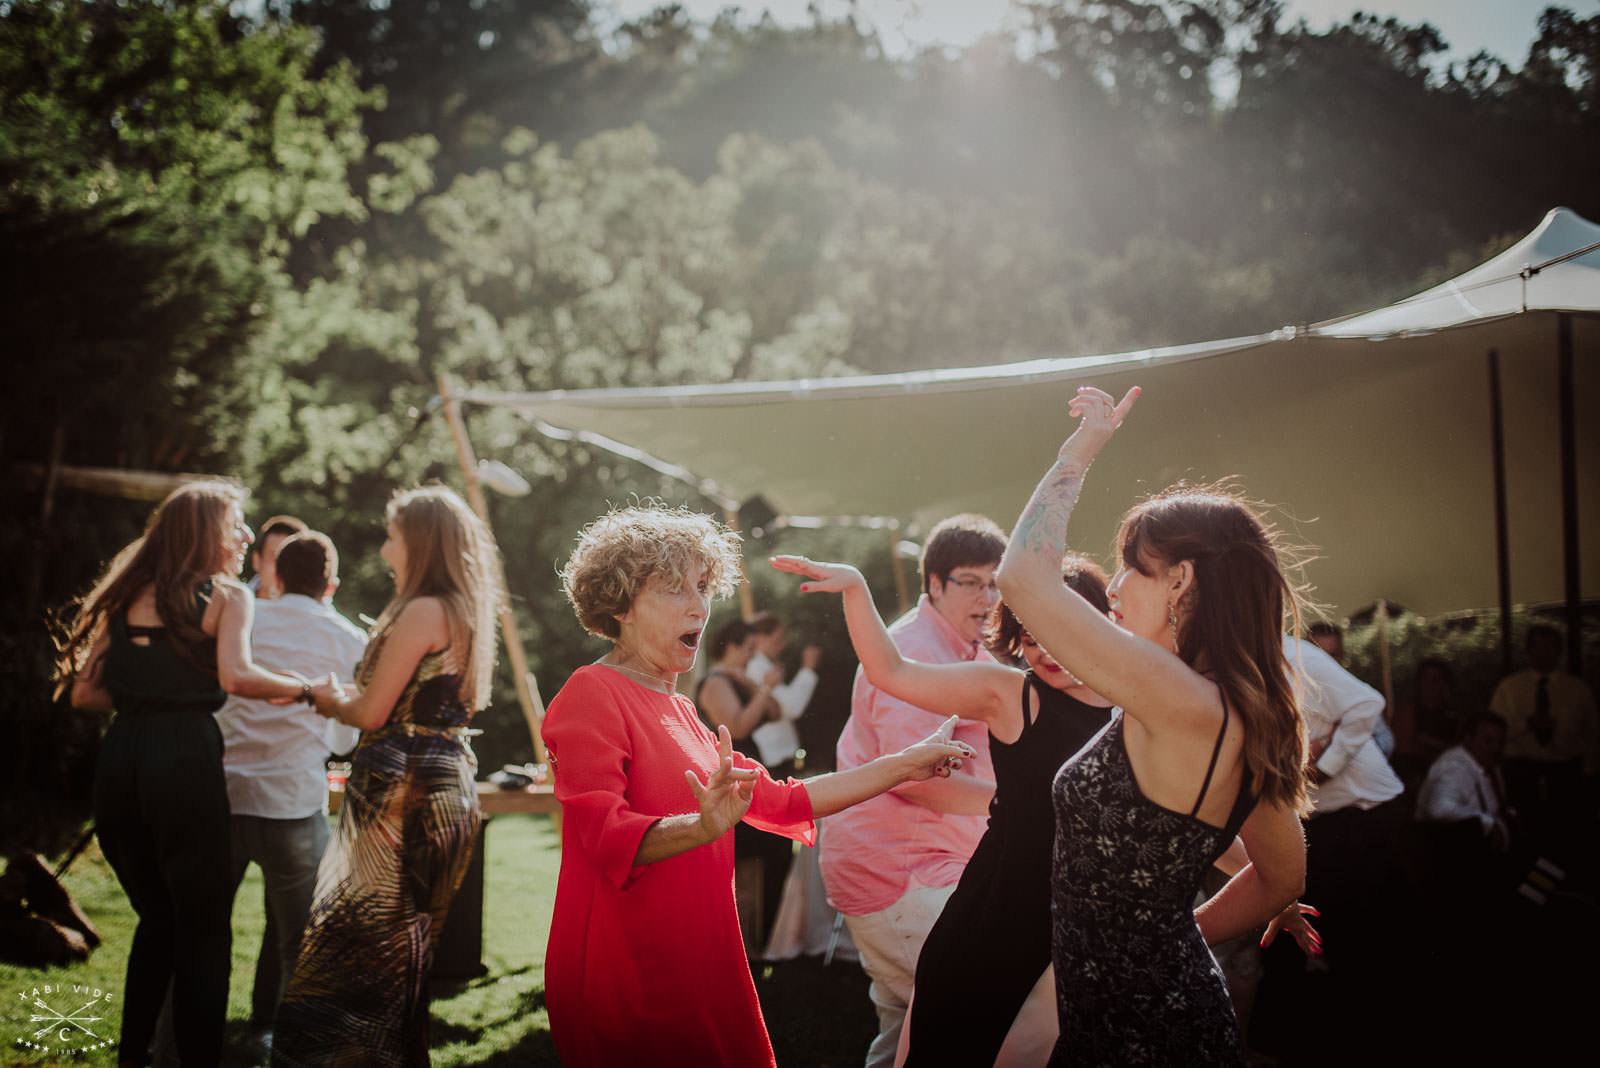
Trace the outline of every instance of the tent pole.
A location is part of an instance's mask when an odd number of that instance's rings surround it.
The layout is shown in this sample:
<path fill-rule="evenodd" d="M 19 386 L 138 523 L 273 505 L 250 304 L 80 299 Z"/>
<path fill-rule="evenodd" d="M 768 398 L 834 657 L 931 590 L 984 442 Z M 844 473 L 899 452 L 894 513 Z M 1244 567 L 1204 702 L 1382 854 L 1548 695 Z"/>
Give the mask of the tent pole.
<path fill-rule="evenodd" d="M 1582 629 L 1579 536 L 1579 501 L 1577 487 L 1573 336 L 1571 314 L 1563 313 L 1558 316 L 1558 381 L 1559 399 L 1566 625 L 1568 670 L 1576 676 L 1582 672 Z"/>
<path fill-rule="evenodd" d="M 544 711 L 535 680 L 529 671 L 512 608 L 507 602 L 498 612 L 502 633 L 512 671 L 514 688 L 532 740 L 536 763 L 545 764 L 547 759 L 540 732 Z M 475 458 L 458 405 L 451 392 L 448 376 L 441 372 L 437 377 L 438 390 L 455 445 L 470 505 L 486 527 L 490 526 L 487 504 L 477 475 Z M 504 585 L 503 564 L 501 578 Z"/>
<path fill-rule="evenodd" d="M 1381 687 L 1385 702 L 1382 716 L 1385 723 L 1392 723 L 1395 707 L 1390 640 L 1390 611 L 1386 600 L 1381 598 L 1376 601 L 1376 617 L 1378 625 Z"/>
<path fill-rule="evenodd" d="M 1497 349 L 1489 349 L 1488 356 L 1489 386 L 1493 472 L 1495 533 L 1498 593 L 1500 613 L 1501 676 L 1509 674 L 1512 668 L 1512 615 L 1510 587 L 1504 435 L 1499 354 Z"/>

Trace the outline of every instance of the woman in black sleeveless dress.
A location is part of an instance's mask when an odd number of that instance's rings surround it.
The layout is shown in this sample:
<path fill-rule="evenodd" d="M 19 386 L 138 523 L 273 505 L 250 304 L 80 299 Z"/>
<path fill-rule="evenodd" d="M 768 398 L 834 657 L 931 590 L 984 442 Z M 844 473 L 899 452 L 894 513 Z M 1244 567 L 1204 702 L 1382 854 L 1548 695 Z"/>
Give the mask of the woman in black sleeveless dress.
<path fill-rule="evenodd" d="M 776 557 L 773 566 L 818 580 L 801 586 L 804 592 L 842 592 L 851 636 L 869 681 L 891 694 L 934 713 L 988 721 L 996 787 L 986 831 L 918 957 L 912 1006 L 901 1039 L 901 1065 L 992 1065 L 1010 1036 L 1007 1056 L 1021 1063 L 1039 1063 L 1055 1041 L 1052 987 L 1039 984 L 1050 964 L 1050 867 L 1055 828 L 1050 786 L 1059 766 L 1108 723 L 1109 706 L 1038 647 L 1003 603 L 995 608 L 989 636 L 992 651 L 1028 662 L 1027 672 L 987 661 L 935 666 L 903 660 L 890 639 L 858 571 L 845 565 L 817 563 L 798 557 Z M 1065 584 L 1103 612 L 1107 608 L 1104 573 L 1089 559 L 1072 555 L 1063 564 Z M 1019 1018 L 1036 987 L 1043 998 L 1037 1009 Z"/>
<path fill-rule="evenodd" d="M 997 576 L 1003 595 L 1025 627 L 1072 672 L 1116 703 L 1122 711 L 1092 744 L 1064 766 L 1056 782 L 1058 834 L 1053 885 L 1053 951 L 1062 1032 L 1051 1064 L 1237 1064 L 1243 1055 L 1222 975 L 1205 947 L 1273 922 L 1296 921 L 1306 862 L 1298 815 L 1306 809 L 1305 734 L 1283 653 L 1282 629 L 1296 602 L 1266 525 L 1236 495 L 1223 489 L 1177 487 L 1130 510 L 1117 536 L 1121 568 L 1109 586 L 1110 619 L 1048 581 L 1065 543 L 1067 525 L 1087 468 L 1135 402 L 1137 388 L 1116 405 L 1106 393 L 1084 386 L 1070 408 L 1082 421 L 1020 516 Z M 1252 861 L 1196 913 L 1189 911 L 1202 871 L 1225 851 L 1237 830 Z"/>
<path fill-rule="evenodd" d="M 93 813 L 101 846 L 139 919 L 129 957 L 122 1013 L 119 1063 L 146 1064 L 160 1008 L 171 986 L 175 1040 L 182 1065 L 219 1063 L 231 962 L 231 876 L 229 812 L 222 761 L 222 738 L 212 714 L 230 694 L 280 700 L 309 699 L 311 687 L 303 678 L 270 672 L 254 665 L 249 654 L 254 595 L 235 580 L 252 537 L 241 513 L 242 492 L 230 482 L 196 482 L 175 490 L 154 512 L 143 536 L 120 552 L 91 591 L 81 599 L 57 661 L 58 677 L 76 707 L 116 711 L 100 752 L 93 790 Z"/>

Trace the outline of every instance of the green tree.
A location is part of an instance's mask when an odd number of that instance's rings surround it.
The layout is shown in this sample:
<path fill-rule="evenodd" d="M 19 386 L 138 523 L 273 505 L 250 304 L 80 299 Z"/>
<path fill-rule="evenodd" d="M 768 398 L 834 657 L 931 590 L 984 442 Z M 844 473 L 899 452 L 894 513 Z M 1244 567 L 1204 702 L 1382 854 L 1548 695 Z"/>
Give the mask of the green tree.
<path fill-rule="evenodd" d="M 0 6 L 0 261 L 8 283 L 0 295 L 13 377 L 2 401 L 7 460 L 58 461 L 163 470 L 234 470 L 234 427 L 254 405 L 273 352 L 253 345 L 265 324 L 291 303 L 285 265 L 292 245 L 323 218 L 363 214 L 346 172 L 367 151 L 358 112 L 372 102 L 343 67 L 310 76 L 315 39 L 307 30 L 241 27 L 221 2 L 33 0 Z M 8 782 L 53 796 L 83 791 L 87 769 L 69 764 L 92 750 L 63 743 L 85 721 L 48 708 L 47 654 L 37 610 L 65 602 L 115 548 L 134 535 L 149 509 L 61 495 L 52 513 L 34 498 L 9 517 L 2 534 L 13 565 L 4 579 L 5 708 L 22 728 Z"/>

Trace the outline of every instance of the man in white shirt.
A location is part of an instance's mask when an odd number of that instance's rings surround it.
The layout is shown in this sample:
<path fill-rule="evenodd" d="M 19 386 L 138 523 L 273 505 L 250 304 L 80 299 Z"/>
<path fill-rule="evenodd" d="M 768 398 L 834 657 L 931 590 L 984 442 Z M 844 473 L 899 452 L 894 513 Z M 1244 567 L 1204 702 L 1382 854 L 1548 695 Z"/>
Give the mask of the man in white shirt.
<path fill-rule="evenodd" d="M 802 652 L 801 666 L 791 681 L 784 683 L 777 662 L 785 647 L 785 629 L 781 620 L 771 612 L 762 611 L 755 614 L 747 622 L 756 635 L 756 653 L 746 666 L 746 674 L 751 680 L 768 685 L 781 711 L 781 718 L 758 725 L 751 734 L 763 762 L 778 778 L 792 773 L 794 757 L 799 747 L 799 737 L 795 722 L 804 712 L 816 688 L 822 649 L 814 645 L 807 645 Z"/>
<path fill-rule="evenodd" d="M 269 921 L 265 938 L 274 941 L 259 954 L 252 1005 L 252 1031 L 257 1042 L 270 1043 L 270 1028 L 279 998 L 293 969 L 312 900 L 318 864 L 328 841 L 326 760 L 330 753 L 349 752 L 360 738 L 358 730 L 321 717 L 307 704 L 280 705 L 232 696 L 216 715 L 225 743 L 224 762 L 230 806 L 235 890 L 252 860 L 262 867 Z M 329 602 L 337 584 L 337 553 L 327 536 L 309 530 L 286 538 L 278 548 L 274 570 L 263 575 L 269 597 L 257 600 L 251 639 L 256 663 L 314 678 L 331 674 L 349 680 L 366 646 L 366 634 L 338 613 Z"/>
<path fill-rule="evenodd" d="M 1318 645 L 1284 635 L 1284 654 L 1293 673 L 1310 744 L 1313 814 L 1306 820 L 1307 870 L 1303 900 L 1321 910 L 1316 925 L 1324 937 L 1324 956 L 1306 957 L 1292 950 L 1293 942 L 1281 939 L 1262 954 L 1266 972 L 1256 1014 L 1258 1044 L 1268 1053 L 1304 1052 L 1304 1035 L 1276 1029 L 1294 1021 L 1293 1008 L 1315 1001 L 1333 1012 L 1385 1015 L 1393 1003 L 1376 996 L 1393 977 L 1384 977 L 1384 943 L 1399 890 L 1399 858 L 1405 848 L 1407 825 L 1399 799 L 1404 788 L 1372 736 L 1386 706 L 1383 695 L 1345 670 Z M 1316 1038 L 1332 1055 L 1341 1042 L 1356 1041 L 1353 1034 L 1327 1027 Z"/>
<path fill-rule="evenodd" d="M 1502 852 L 1509 847 L 1509 830 L 1503 803 L 1504 789 L 1500 779 L 1499 762 L 1505 747 L 1507 728 L 1505 720 L 1495 713 L 1485 712 L 1476 718 L 1462 742 L 1444 751 L 1430 767 L 1418 794 L 1415 817 L 1418 821 L 1455 825 L 1472 821 L 1479 827 L 1482 837 Z"/>

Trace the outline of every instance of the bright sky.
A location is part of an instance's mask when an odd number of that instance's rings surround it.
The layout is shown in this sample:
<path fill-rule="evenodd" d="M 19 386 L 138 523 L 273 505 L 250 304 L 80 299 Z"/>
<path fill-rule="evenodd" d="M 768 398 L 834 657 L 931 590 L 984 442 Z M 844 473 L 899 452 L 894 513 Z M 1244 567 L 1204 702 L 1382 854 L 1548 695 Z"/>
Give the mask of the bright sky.
<path fill-rule="evenodd" d="M 1600 0 L 1320 0 L 1285 0 L 1286 22 L 1303 17 L 1315 29 L 1323 29 L 1333 21 L 1347 19 L 1356 9 L 1394 16 L 1410 24 L 1426 21 L 1437 28 L 1450 46 L 1449 58 L 1462 58 L 1484 49 L 1519 68 L 1537 34 L 1537 17 L 1547 6 L 1561 6 L 1584 18 L 1600 13 Z M 1005 28 L 1019 29 L 1024 25 L 1007 0 L 856 0 L 854 8 L 877 28 L 890 52 L 902 52 L 909 42 L 963 45 L 986 33 Z M 814 4 L 826 15 L 835 16 L 852 8 L 849 0 L 677 0 L 694 18 L 707 21 L 725 8 L 738 8 L 750 20 L 767 10 L 782 23 L 808 23 L 808 7 Z M 662 0 L 598 0 L 596 7 L 610 6 L 624 18 L 633 18 L 661 5 Z"/>

